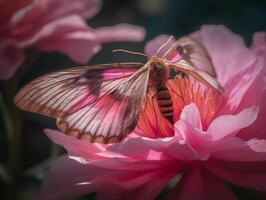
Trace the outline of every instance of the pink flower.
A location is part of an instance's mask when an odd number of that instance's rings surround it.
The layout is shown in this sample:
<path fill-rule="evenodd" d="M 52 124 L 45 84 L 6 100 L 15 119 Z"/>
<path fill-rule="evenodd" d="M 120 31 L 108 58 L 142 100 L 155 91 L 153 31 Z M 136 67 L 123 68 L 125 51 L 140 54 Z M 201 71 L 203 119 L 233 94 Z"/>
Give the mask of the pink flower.
<path fill-rule="evenodd" d="M 57 160 L 46 175 L 39 199 L 64 199 L 92 192 L 97 192 L 96 200 L 109 199 L 132 199 L 145 200 L 154 199 L 169 182 L 178 181 L 175 187 L 167 194 L 166 199 L 173 199 L 186 200 L 190 199 L 201 200 L 215 199 L 220 200 L 233 200 L 237 199 L 226 185 L 232 184 L 260 191 L 266 191 L 266 124 L 263 123 L 266 116 L 263 100 L 265 96 L 266 52 L 265 33 L 255 33 L 251 49 L 247 49 L 242 38 L 222 26 L 203 26 L 199 31 L 192 34 L 192 36 L 202 42 L 205 46 L 213 60 L 220 83 L 224 86 L 225 95 L 221 96 L 207 88 L 194 81 L 180 80 L 180 86 L 183 93 L 184 101 L 174 101 L 175 114 L 176 122 L 174 126 L 174 135 L 164 136 L 152 129 L 153 117 L 151 113 L 149 124 L 140 124 L 147 129 L 136 130 L 125 140 L 116 144 L 107 145 L 95 144 L 73 138 L 54 130 L 44 130 L 48 137 L 55 143 L 64 147 L 68 152 L 68 156 L 63 156 Z M 160 37 L 148 44 L 146 50 L 152 52 L 165 42 L 165 36 Z"/>
<path fill-rule="evenodd" d="M 34 1 L 24 0 L 18 1 L 8 0 L 0 1 L 0 10 L 1 14 L 0 19 L 0 79 L 8 79 L 13 76 L 16 71 L 25 59 L 24 48 L 33 47 L 43 51 L 58 51 L 69 56 L 73 61 L 80 63 L 85 63 L 101 49 L 101 44 L 106 42 L 121 41 L 139 41 L 144 38 L 145 32 L 143 28 L 137 26 L 122 24 L 111 27 L 102 27 L 93 29 L 87 25 L 86 20 L 94 16 L 100 10 L 101 4 L 101 0 L 74 0 L 76 1 L 67 0 L 63 1 L 59 0 L 38 0 Z"/>

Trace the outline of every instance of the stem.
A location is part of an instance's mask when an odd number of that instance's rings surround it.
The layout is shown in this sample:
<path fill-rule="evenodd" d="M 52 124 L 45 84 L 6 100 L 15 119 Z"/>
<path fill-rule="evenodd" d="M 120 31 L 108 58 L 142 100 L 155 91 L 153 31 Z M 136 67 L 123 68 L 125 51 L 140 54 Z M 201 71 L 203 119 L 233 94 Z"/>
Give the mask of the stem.
<path fill-rule="evenodd" d="M 32 51 L 29 54 L 30 60 L 27 60 L 24 64 L 19 70 L 13 78 L 3 83 L 5 91 L 5 95 L 6 105 L 4 102 L 4 98 L 1 96 L 0 100 L 1 112 L 4 121 L 6 132 L 8 143 L 8 168 L 10 180 L 9 185 L 8 191 L 9 199 L 15 199 L 17 186 L 17 178 L 20 174 L 20 166 L 21 144 L 21 131 L 22 125 L 21 112 L 17 109 L 13 103 L 13 99 L 17 92 L 18 88 L 18 84 L 20 81 L 22 76 L 32 65 L 37 58 L 39 54 L 38 52 Z"/>
<path fill-rule="evenodd" d="M 9 185 L 9 198 L 14 200 L 16 192 L 16 181 L 20 171 L 20 161 L 21 127 L 21 115 L 19 111 L 13 104 L 13 99 L 17 91 L 17 85 L 18 79 L 19 78 L 15 77 L 14 78 L 6 82 L 5 81 L 6 98 L 7 106 L 4 105 L 3 98 L 1 98 L 1 108 L 6 129 L 7 138 L 8 142 L 8 168 L 10 180 Z"/>

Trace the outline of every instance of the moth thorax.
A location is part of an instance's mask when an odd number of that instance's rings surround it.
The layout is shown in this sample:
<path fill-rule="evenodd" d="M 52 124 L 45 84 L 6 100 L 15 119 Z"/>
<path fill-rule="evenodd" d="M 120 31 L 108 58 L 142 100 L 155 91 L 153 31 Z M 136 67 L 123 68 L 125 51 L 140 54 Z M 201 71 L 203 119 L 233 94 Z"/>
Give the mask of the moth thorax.
<path fill-rule="evenodd" d="M 152 79 L 155 81 L 156 85 L 160 84 L 166 80 L 167 76 L 166 69 L 165 65 L 161 62 L 153 62 L 151 63 L 152 71 Z"/>

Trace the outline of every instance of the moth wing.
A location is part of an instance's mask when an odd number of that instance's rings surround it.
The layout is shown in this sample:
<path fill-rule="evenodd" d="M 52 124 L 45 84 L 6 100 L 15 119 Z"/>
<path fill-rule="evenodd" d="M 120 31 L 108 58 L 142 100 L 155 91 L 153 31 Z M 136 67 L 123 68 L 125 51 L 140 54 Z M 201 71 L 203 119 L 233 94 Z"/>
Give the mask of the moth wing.
<path fill-rule="evenodd" d="M 22 88 L 15 97 L 14 100 L 15 105 L 21 109 L 26 111 L 38 113 L 47 116 L 57 118 L 65 115 L 70 112 L 73 112 L 73 104 L 86 95 L 91 98 L 96 98 L 99 94 L 99 92 L 105 88 L 100 87 L 103 83 L 107 84 L 117 80 L 131 76 L 136 71 L 143 65 L 138 63 L 113 63 L 115 64 L 93 65 L 95 66 L 76 67 L 58 71 L 42 76 L 32 81 Z"/>
<path fill-rule="evenodd" d="M 164 57 L 168 59 L 169 60 L 176 61 L 180 59 L 181 58 L 185 60 L 189 64 L 194 67 L 210 74 L 211 76 L 216 77 L 216 74 L 214 66 L 208 52 L 204 46 L 201 43 L 189 36 L 184 36 L 177 40 L 173 46 L 165 53 Z"/>
<path fill-rule="evenodd" d="M 181 60 L 177 62 L 179 63 L 173 64 L 169 64 L 170 68 L 171 68 L 174 70 L 180 71 L 186 74 L 188 74 L 192 76 L 198 80 L 210 86 L 221 94 L 225 93 L 223 88 L 218 81 L 218 80 L 207 73 L 194 67 L 190 65 L 186 62 L 182 60 Z"/>
<path fill-rule="evenodd" d="M 149 68 L 143 67 L 133 74 L 132 76 L 110 81 L 103 82 L 100 87 L 100 94 L 92 99 L 90 94 L 81 98 L 77 103 L 72 106 L 73 112 L 70 113 L 61 117 L 57 120 L 57 124 L 60 129 L 67 134 L 83 139 L 87 139 L 92 142 L 105 143 L 112 143 L 121 141 L 124 137 L 133 131 L 137 124 L 143 102 L 145 98 L 149 77 Z"/>

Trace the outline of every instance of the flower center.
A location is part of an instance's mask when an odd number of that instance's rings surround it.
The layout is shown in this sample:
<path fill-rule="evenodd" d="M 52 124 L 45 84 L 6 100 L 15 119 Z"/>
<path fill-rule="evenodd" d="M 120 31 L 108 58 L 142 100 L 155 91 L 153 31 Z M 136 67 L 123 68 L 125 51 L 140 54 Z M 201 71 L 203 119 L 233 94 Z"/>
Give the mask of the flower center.
<path fill-rule="evenodd" d="M 217 92 L 213 89 L 209 87 L 194 79 L 191 79 L 179 77 L 177 79 L 171 80 L 170 87 L 174 90 L 170 91 L 173 101 L 174 112 L 174 116 L 175 122 L 179 120 L 181 112 L 185 106 L 194 103 L 199 110 L 201 117 L 201 121 L 203 129 L 206 130 L 209 124 L 214 118 L 219 106 L 219 96 Z"/>
<path fill-rule="evenodd" d="M 217 112 L 219 104 L 219 95 L 217 95 L 217 92 L 197 80 L 190 78 L 179 76 L 173 79 L 169 79 L 166 84 L 171 96 L 173 115 L 174 122 L 177 122 L 180 118 L 181 113 L 184 107 L 192 103 L 196 105 L 199 110 L 201 116 L 201 120 L 203 131 L 207 129 L 210 123 L 214 118 Z M 137 128 L 133 131 L 137 134 L 145 137 L 156 138 L 170 137 L 174 135 L 174 124 L 169 123 L 169 121 L 162 114 L 161 109 L 156 98 L 154 98 L 157 94 L 148 94 L 144 104 L 142 110 L 138 123 Z"/>

